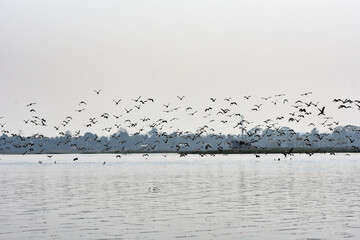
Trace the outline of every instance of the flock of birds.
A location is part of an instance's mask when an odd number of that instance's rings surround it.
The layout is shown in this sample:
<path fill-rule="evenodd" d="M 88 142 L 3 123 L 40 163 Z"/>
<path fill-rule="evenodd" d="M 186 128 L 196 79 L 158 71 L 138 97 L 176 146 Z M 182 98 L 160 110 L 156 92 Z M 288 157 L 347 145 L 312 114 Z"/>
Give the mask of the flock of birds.
<path fill-rule="evenodd" d="M 220 152 L 233 146 L 232 142 L 216 129 L 222 130 L 226 127 L 236 133 L 241 144 L 244 134 L 251 144 L 255 144 L 265 134 L 281 136 L 290 134 L 292 136 L 296 135 L 295 131 L 291 129 L 285 130 L 281 127 L 287 124 L 303 122 L 307 119 L 317 119 L 319 123 L 309 121 L 306 125 L 310 127 L 316 127 L 320 126 L 333 132 L 340 123 L 327 114 L 327 108 L 311 98 L 313 92 L 307 92 L 300 95 L 299 99 L 292 101 L 284 94 L 280 94 L 257 98 L 258 102 L 251 105 L 248 111 L 254 113 L 259 112 L 266 104 L 273 109 L 280 105 L 286 105 L 292 110 L 288 113 L 264 120 L 258 123 L 248 121 L 242 113 L 244 103 L 256 97 L 249 95 L 243 96 L 241 100 L 236 100 L 230 97 L 221 99 L 213 97 L 208 98 L 207 105 L 202 108 L 196 107 L 186 102 L 186 96 L 176 96 L 176 101 L 169 103 L 160 103 L 161 114 L 156 115 L 161 117 L 155 119 L 150 116 L 145 116 L 135 120 L 131 117 L 142 115 L 144 107 L 150 105 L 149 110 L 155 109 L 157 101 L 153 98 L 144 98 L 140 96 L 131 100 L 126 104 L 122 105 L 123 99 L 112 99 L 113 107 L 117 107 L 117 113 L 101 112 L 100 114 L 89 117 L 82 125 L 82 129 L 76 129 L 73 134 L 67 130 L 72 121 L 88 110 L 88 102 L 84 100 L 77 103 L 74 111 L 75 115 L 68 115 L 59 124 L 50 124 L 47 118 L 38 113 L 36 101 L 26 104 L 27 110 L 31 116 L 23 120 L 24 124 L 35 127 L 50 128 L 56 131 L 58 136 L 62 136 L 66 140 L 59 141 L 58 145 L 70 145 L 79 152 L 88 152 L 92 149 L 74 144 L 71 139 L 80 137 L 83 130 L 91 129 L 102 123 L 101 131 L 106 134 L 110 134 L 111 138 L 116 139 L 120 137 L 119 130 L 124 129 L 132 131 L 132 136 L 143 136 L 143 139 L 133 144 L 140 147 L 144 157 L 148 156 L 147 152 L 157 151 L 156 142 L 162 140 L 164 144 L 175 144 L 168 147 L 172 151 L 180 153 L 180 156 L 186 156 L 191 144 L 196 142 L 196 151 L 202 156 L 206 155 L 208 150 Z M 28 137 L 13 133 L 6 129 L 5 117 L 0 115 L 0 127 L 2 133 L 25 142 L 23 145 L 13 144 L 14 148 L 24 148 L 23 154 L 33 153 L 33 145 L 27 140 L 47 138 L 42 134 L 38 133 Z M 360 110 L 360 100 L 342 99 L 337 98 L 333 100 L 338 109 L 351 109 Z M 176 122 L 185 117 L 191 122 L 200 124 L 194 132 L 181 130 L 176 126 Z M 117 153 L 116 157 L 121 157 L 121 153 L 127 152 L 124 147 L 115 150 L 109 143 L 104 143 L 104 149 L 100 152 L 113 152 Z M 0 152 L 5 152 L 11 148 L 7 145 L 12 144 L 4 135 L 0 139 Z M 153 142 L 147 142 L 147 131 L 153 131 L 159 139 Z M 202 136 L 207 135 L 219 141 L 215 144 L 202 141 Z M 95 139 L 86 139 L 86 141 L 95 141 L 102 145 L 102 139 L 95 135 Z M 93 90 L 95 97 L 102 96 L 103 90 Z M 302 139 L 308 147 L 314 144 L 308 139 Z M 284 151 L 284 156 L 292 154 L 293 148 Z M 175 143 L 170 140 L 174 137 L 185 141 Z M 328 134 L 317 134 L 319 142 Z M 347 136 L 350 142 L 354 142 L 353 136 Z M 118 141 L 119 146 L 124 145 L 125 141 Z M 359 128 L 353 128 L 356 133 L 360 133 Z M 80 157 L 75 157 L 72 161 L 78 161 Z M 54 155 L 48 154 L 49 159 Z M 356 150 L 359 146 L 353 146 Z"/>

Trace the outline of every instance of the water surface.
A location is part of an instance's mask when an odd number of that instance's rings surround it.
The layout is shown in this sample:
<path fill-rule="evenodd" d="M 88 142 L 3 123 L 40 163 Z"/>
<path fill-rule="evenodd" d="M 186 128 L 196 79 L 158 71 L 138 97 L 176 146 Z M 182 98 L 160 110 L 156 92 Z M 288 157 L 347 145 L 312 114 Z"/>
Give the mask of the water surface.
<path fill-rule="evenodd" d="M 178 239 L 360 239 L 360 187 L 359 172 L 360 154 L 317 155 L 310 156 L 299 154 L 286 159 L 281 155 L 262 155 L 259 159 L 252 155 L 222 155 L 202 157 L 195 155 L 180 157 L 176 154 L 151 154 L 146 157 L 137 154 L 123 155 L 119 158 L 112 154 L 104 155 L 55 155 L 50 159 L 45 155 L 0 155 L 0 239 Z M 73 161 L 76 156 L 79 160 Z"/>

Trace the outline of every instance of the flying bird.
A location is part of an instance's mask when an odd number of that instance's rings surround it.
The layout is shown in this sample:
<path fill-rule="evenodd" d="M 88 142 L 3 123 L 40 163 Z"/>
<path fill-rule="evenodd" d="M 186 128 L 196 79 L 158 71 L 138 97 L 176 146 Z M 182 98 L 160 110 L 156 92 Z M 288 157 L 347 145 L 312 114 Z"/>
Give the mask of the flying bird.
<path fill-rule="evenodd" d="M 186 96 L 180 96 L 182 97 L 178 96 L 176 97 L 180 99 L 180 100 L 184 100 L 182 99 Z"/>
<path fill-rule="evenodd" d="M 94 90 L 97 95 L 101 93 L 100 92 L 103 90 L 101 89 L 97 90 Z"/>
<path fill-rule="evenodd" d="M 321 115 L 326 115 L 324 114 L 325 106 L 323 106 L 322 109 L 318 108 L 318 109 L 320 112 L 319 111 L 318 116 Z"/>
<path fill-rule="evenodd" d="M 310 94 L 312 94 L 312 92 L 307 92 L 300 95 L 302 96 L 306 96 Z"/>
<path fill-rule="evenodd" d="M 113 115 L 117 120 L 119 118 L 123 116 L 121 115 Z"/>
<path fill-rule="evenodd" d="M 189 113 L 189 115 L 193 115 L 192 116 L 199 111 L 196 111 L 192 113 Z"/>
<path fill-rule="evenodd" d="M 117 100 L 113 100 L 116 106 L 117 105 L 120 103 L 121 99 Z"/>
<path fill-rule="evenodd" d="M 128 109 L 124 108 L 126 112 L 126 113 L 130 113 L 133 109 L 126 110 Z"/>
<path fill-rule="evenodd" d="M 136 99 L 132 99 L 133 101 L 138 102 L 140 100 L 141 96 L 140 96 Z"/>

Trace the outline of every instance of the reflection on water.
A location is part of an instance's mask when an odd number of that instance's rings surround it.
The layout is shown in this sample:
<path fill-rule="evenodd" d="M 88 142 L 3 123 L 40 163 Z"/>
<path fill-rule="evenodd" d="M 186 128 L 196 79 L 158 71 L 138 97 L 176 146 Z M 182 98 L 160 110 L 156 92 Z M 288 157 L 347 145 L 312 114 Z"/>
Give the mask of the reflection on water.
<path fill-rule="evenodd" d="M 190 239 L 360 239 L 360 194 L 359 165 L 360 155 L 356 154 L 349 156 L 339 154 L 334 156 L 322 155 L 309 157 L 305 155 L 296 155 L 290 160 L 278 155 L 269 155 L 256 158 L 252 155 L 236 155 L 209 157 L 193 156 L 189 155 L 185 158 L 170 154 L 166 156 L 154 154 L 144 158 L 140 155 L 122 155 L 121 160 L 113 155 L 78 155 L 79 161 L 73 162 L 73 155 L 54 155 L 51 160 L 44 156 L 0 156 L 0 239 Z M 273 161 L 280 156 L 282 161 Z"/>

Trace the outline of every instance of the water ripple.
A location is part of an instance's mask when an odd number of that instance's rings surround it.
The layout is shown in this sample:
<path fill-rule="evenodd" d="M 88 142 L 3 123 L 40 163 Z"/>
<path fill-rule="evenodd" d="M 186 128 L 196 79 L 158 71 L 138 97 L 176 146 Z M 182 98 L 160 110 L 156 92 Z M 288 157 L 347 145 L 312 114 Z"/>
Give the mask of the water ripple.
<path fill-rule="evenodd" d="M 74 164 L 71 160 L 73 156 L 55 155 L 58 164 L 39 166 L 37 156 L 11 156 L 11 161 L 4 156 L 0 165 L 0 239 L 166 239 L 192 238 L 197 239 L 277 239 L 303 240 L 360 239 L 360 182 L 358 178 L 358 166 L 360 155 L 354 154 L 350 157 L 328 160 L 325 154 L 304 159 L 302 155 L 295 155 L 292 161 L 273 162 L 274 155 L 257 159 L 245 155 L 221 156 L 200 160 L 190 155 L 187 160 L 182 160 L 176 155 L 169 154 L 165 160 L 159 155 L 149 155 L 147 162 L 135 155 L 126 155 L 120 160 L 114 160 L 115 156 L 111 155 L 83 155 L 81 164 Z M 108 162 L 106 166 L 100 165 L 104 161 Z M 149 192 L 149 188 L 159 190 Z"/>

